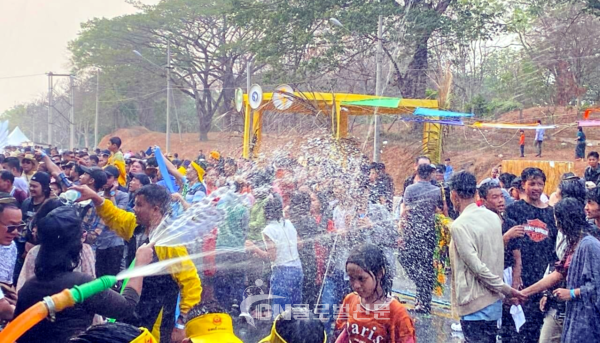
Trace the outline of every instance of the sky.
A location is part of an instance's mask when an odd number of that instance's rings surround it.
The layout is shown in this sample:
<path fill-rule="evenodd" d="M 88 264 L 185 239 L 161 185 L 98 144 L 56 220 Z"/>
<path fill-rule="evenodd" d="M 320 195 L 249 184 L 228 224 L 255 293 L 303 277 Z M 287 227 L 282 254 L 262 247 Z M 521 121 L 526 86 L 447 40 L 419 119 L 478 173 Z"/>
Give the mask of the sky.
<path fill-rule="evenodd" d="M 46 95 L 48 87 L 48 80 L 45 74 L 51 71 L 55 73 L 69 73 L 67 44 L 71 40 L 75 39 L 80 29 L 80 23 L 98 17 L 113 17 L 133 13 L 137 10 L 123 0 L 0 0 L 0 113 L 18 104 L 27 102 Z M 142 0 L 147 4 L 155 4 L 159 0 Z"/>

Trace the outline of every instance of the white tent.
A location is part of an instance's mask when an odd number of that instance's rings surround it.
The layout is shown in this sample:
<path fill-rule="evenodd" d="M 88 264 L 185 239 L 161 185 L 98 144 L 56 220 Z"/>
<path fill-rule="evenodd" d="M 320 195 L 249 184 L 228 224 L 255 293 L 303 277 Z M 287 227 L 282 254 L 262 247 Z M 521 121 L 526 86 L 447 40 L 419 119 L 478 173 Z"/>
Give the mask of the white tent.
<path fill-rule="evenodd" d="M 23 143 L 30 142 L 29 138 L 26 137 L 24 133 L 20 130 L 18 126 L 8 135 L 8 139 L 6 145 L 11 146 L 19 146 Z"/>

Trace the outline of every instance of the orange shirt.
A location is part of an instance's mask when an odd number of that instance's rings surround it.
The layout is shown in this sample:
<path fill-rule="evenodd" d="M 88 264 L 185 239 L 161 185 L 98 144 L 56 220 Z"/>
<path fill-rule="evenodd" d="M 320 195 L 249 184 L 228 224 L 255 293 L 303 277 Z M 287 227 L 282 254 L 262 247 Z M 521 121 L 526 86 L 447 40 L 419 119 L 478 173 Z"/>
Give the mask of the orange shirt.
<path fill-rule="evenodd" d="M 525 143 L 525 137 L 524 133 L 520 135 L 520 145 L 524 145 Z"/>
<path fill-rule="evenodd" d="M 413 321 L 404 307 L 398 300 L 393 299 L 386 305 L 376 305 L 376 310 L 366 310 L 360 303 L 360 297 L 355 293 L 351 293 L 345 298 L 336 323 L 336 329 L 346 329 L 350 343 L 368 342 L 377 343 L 415 343 L 416 339 Z"/>

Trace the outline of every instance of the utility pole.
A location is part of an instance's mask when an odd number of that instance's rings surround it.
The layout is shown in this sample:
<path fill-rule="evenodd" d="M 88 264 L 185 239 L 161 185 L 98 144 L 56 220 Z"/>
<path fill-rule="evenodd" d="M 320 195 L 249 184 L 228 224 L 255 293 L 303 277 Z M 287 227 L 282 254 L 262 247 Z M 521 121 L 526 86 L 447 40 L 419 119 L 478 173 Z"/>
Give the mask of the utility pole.
<path fill-rule="evenodd" d="M 32 120 L 32 131 L 31 138 L 32 136 L 32 141 L 35 142 L 35 110 L 31 112 Z M 27 115 L 29 112 L 29 106 L 26 107 Z"/>
<path fill-rule="evenodd" d="M 97 147 L 98 143 L 98 132 L 99 112 L 99 68 L 97 71 L 97 77 L 96 98 L 95 118 L 94 133 L 94 144 L 93 148 Z"/>
<path fill-rule="evenodd" d="M 166 76 L 167 82 L 167 99 L 166 120 L 166 151 L 170 153 L 170 97 L 170 73 L 171 63 L 170 42 L 168 43 L 167 56 Z"/>
<path fill-rule="evenodd" d="M 75 147 L 75 140 L 74 107 L 74 75 L 70 75 L 71 101 L 71 107 L 69 119 L 69 148 L 72 152 Z"/>
<path fill-rule="evenodd" d="M 53 76 L 52 72 L 48 72 L 48 114 L 47 118 L 48 122 L 47 121 L 48 127 L 48 133 L 47 144 L 51 145 L 52 143 L 52 110 L 53 106 L 52 101 L 53 83 L 52 76 Z"/>
<path fill-rule="evenodd" d="M 376 63 L 376 96 L 381 96 L 382 90 L 381 80 L 382 62 L 382 15 L 379 15 L 378 19 L 377 40 Z M 380 138 L 381 128 L 380 117 L 377 113 L 374 117 L 374 144 L 373 162 L 380 162 L 381 144 L 381 136 Z"/>
<path fill-rule="evenodd" d="M 249 153 L 248 157 L 251 159 L 252 157 L 252 153 L 250 149 L 253 139 L 254 132 L 253 131 L 253 112 L 252 107 L 248 106 L 250 112 L 248 113 L 249 117 L 248 138 L 248 145 L 249 149 L 248 153 Z M 250 93 L 251 83 L 252 63 L 252 59 L 249 59 L 247 63 L 246 69 L 247 79 L 247 88 L 248 102 L 250 102 Z"/>

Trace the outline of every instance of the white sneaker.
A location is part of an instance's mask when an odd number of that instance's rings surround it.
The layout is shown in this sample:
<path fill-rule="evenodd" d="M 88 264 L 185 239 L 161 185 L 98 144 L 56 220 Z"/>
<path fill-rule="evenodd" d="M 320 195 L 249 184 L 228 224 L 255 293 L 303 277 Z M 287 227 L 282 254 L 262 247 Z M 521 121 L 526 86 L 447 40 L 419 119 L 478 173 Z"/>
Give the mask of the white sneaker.
<path fill-rule="evenodd" d="M 451 325 L 451 329 L 454 331 L 458 332 L 462 332 L 462 328 L 460 324 L 461 323 L 452 323 Z"/>

